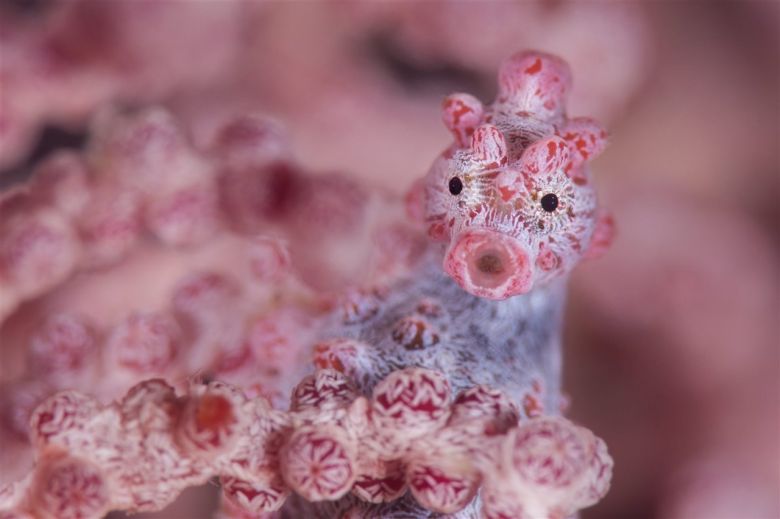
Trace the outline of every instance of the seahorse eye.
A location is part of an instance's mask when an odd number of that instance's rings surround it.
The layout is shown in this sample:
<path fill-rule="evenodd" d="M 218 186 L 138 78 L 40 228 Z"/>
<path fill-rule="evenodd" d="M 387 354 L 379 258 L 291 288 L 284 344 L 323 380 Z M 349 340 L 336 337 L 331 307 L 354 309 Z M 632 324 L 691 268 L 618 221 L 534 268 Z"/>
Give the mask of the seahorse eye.
<path fill-rule="evenodd" d="M 557 196 L 553 193 L 548 193 L 541 198 L 541 205 L 544 211 L 549 212 L 555 211 L 558 206 L 559 201 Z"/>
<path fill-rule="evenodd" d="M 462 180 L 458 177 L 454 177 L 449 180 L 449 185 L 448 183 L 449 190 L 452 195 L 457 195 L 461 193 L 463 186 Z"/>

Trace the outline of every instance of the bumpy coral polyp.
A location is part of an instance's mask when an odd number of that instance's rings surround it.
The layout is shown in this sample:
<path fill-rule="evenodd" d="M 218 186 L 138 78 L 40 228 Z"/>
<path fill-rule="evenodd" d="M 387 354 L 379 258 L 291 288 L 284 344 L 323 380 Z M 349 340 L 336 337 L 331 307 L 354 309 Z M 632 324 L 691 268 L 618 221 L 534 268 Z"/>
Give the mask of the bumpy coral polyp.
<path fill-rule="evenodd" d="M 51 396 L 35 409 L 30 419 L 30 435 L 33 442 L 40 446 L 56 443 L 64 446 L 86 430 L 88 421 L 98 408 L 97 402 L 91 398 L 74 391 L 64 391 Z"/>
<path fill-rule="evenodd" d="M 208 386 L 195 392 L 186 399 L 178 422 L 178 440 L 181 446 L 196 456 L 206 456 L 225 451 L 230 448 L 235 441 L 239 432 L 240 422 L 239 412 L 243 397 L 234 391 L 219 383 L 213 383 Z"/>
<path fill-rule="evenodd" d="M 431 371 L 413 368 L 407 369 L 393 373 L 375 387 L 372 401 L 373 419 L 379 428 L 389 431 L 403 430 L 408 434 L 419 434 L 431 431 L 445 423 L 449 415 L 450 388 L 446 379 L 439 374 Z"/>
<path fill-rule="evenodd" d="M 474 497 L 479 487 L 480 479 L 476 472 L 461 474 L 446 468 L 446 460 L 442 468 L 435 463 L 416 460 L 410 463 L 406 472 L 410 490 L 418 502 L 426 508 L 441 513 L 454 513 L 464 508 Z"/>
<path fill-rule="evenodd" d="M 378 470 L 371 470 L 358 477 L 352 489 L 352 493 L 361 500 L 373 503 L 381 503 L 393 501 L 401 496 L 407 489 L 407 479 L 403 469 L 403 464 L 398 461 L 376 463 Z"/>
<path fill-rule="evenodd" d="M 35 511 L 42 519 L 88 519 L 98 517 L 107 511 L 110 503 L 110 491 L 104 477 L 98 469 L 87 461 L 58 454 L 50 454 L 42 461 L 35 484 L 34 494 L 36 498 L 34 504 Z"/>
<path fill-rule="evenodd" d="M 575 426 L 562 418 L 549 416 L 531 420 L 510 431 L 503 440 L 501 478 L 494 474 L 487 478 L 485 508 L 489 517 L 507 517 L 507 510 L 522 510 L 521 517 L 530 517 L 558 515 L 564 517 L 596 502 L 606 493 L 611 473 L 612 461 L 606 454 L 603 442 L 586 429 Z"/>
<path fill-rule="evenodd" d="M 332 369 L 342 373 L 350 377 L 354 377 L 360 374 L 360 367 L 361 357 L 367 345 L 355 340 L 342 338 L 338 338 L 320 342 L 315 345 L 313 350 L 314 356 L 313 358 L 315 366 L 320 369 Z"/>
<path fill-rule="evenodd" d="M 243 510 L 253 514 L 260 514 L 266 512 L 272 512 L 278 510 L 284 503 L 289 493 L 289 491 L 282 481 L 278 481 L 270 485 L 257 485 L 244 480 L 232 477 L 224 477 L 220 479 L 223 493 L 234 505 Z"/>
<path fill-rule="evenodd" d="M 141 211 L 142 199 L 137 192 L 118 189 L 106 182 L 102 181 L 94 186 L 88 204 L 76 220 L 76 225 L 85 250 L 85 265 L 89 267 L 105 267 L 120 261 L 138 241 L 142 228 Z"/>
<path fill-rule="evenodd" d="M 503 434 L 519 421 L 519 412 L 516 404 L 504 393 L 481 384 L 465 390 L 458 394 L 453 403 L 451 416 L 448 423 L 452 425 L 465 424 L 477 421 L 484 423 L 484 433 L 488 435 Z"/>
<path fill-rule="evenodd" d="M 523 479 L 534 485 L 554 487 L 563 487 L 570 484 L 587 466 L 587 446 L 576 432 L 568 429 L 553 421 L 548 420 L 534 423 L 512 432 L 512 464 L 514 468 Z"/>
<path fill-rule="evenodd" d="M 177 324 L 169 316 L 155 313 L 132 315 L 117 327 L 108 339 L 107 348 L 113 362 L 118 366 L 126 370 L 148 373 L 160 373 L 169 367 L 177 353 L 180 345 L 180 331 Z"/>
<path fill-rule="evenodd" d="M 158 378 L 135 385 L 120 402 L 102 406 L 89 397 L 73 392 L 59 393 L 37 408 L 31 421 L 37 454 L 36 474 L 12 488 L 0 489 L 0 507 L 22 512 L 30 508 L 40 517 L 84 519 L 98 517 L 108 509 L 156 510 L 171 502 L 181 490 L 219 475 L 229 506 L 251 515 L 280 509 L 291 490 L 310 502 L 333 501 L 349 494 L 363 502 L 379 504 L 397 499 L 408 488 L 421 506 L 439 513 L 456 513 L 474 504 L 474 497 L 482 483 L 484 517 L 559 517 L 593 503 L 606 492 L 611 474 L 611 461 L 602 442 L 586 430 L 558 417 L 537 418 L 517 424 L 517 408 L 503 393 L 485 386 L 468 387 L 452 402 L 447 378 L 441 373 L 420 368 L 409 368 L 392 373 L 377 385 L 370 403 L 342 373 L 324 369 L 304 379 L 295 390 L 290 412 L 274 411 L 263 397 L 248 400 L 238 388 L 217 382 L 191 386 L 187 394 L 177 398 L 174 389 Z"/>
<path fill-rule="evenodd" d="M 63 376 L 72 376 L 76 374 L 89 363 L 97 352 L 97 340 L 90 326 L 82 316 L 67 314 L 55 314 L 46 320 L 39 331 L 32 338 L 28 355 L 32 371 L 55 378 Z"/>
<path fill-rule="evenodd" d="M 81 155 L 71 151 L 61 151 L 46 159 L 36 170 L 33 175 L 33 184 L 31 190 L 40 201 L 52 205 L 70 217 L 75 217 L 83 211 L 90 198 L 89 170 Z"/>
<path fill-rule="evenodd" d="M 145 221 L 150 230 L 163 242 L 179 246 L 192 245 L 201 243 L 215 234 L 220 224 L 219 203 L 215 185 L 208 181 L 200 181 L 150 198 L 147 204 L 145 215 Z"/>
<path fill-rule="evenodd" d="M 306 377 L 294 388 L 291 400 L 291 410 L 297 411 L 330 409 L 336 407 L 342 407 L 355 399 L 358 393 L 353 381 L 345 375 L 333 369 L 320 369 L 314 374 Z"/>
<path fill-rule="evenodd" d="M 27 207 L 27 201 L 20 201 L 18 211 L 11 207 L 5 208 L 0 199 L 0 270 L 0 286 L 4 292 L 12 291 L 22 298 L 28 298 L 52 288 L 69 276 L 73 271 L 81 256 L 81 248 L 73 230 L 65 218 L 56 211 L 46 208 Z M 11 206 L 14 201 L 8 200 L 5 205 Z"/>
<path fill-rule="evenodd" d="M 281 454 L 281 470 L 286 482 L 297 492 L 310 501 L 332 500 L 341 497 L 351 489 L 356 477 L 355 460 L 346 435 L 337 427 L 312 427 L 301 429 L 295 432 Z"/>

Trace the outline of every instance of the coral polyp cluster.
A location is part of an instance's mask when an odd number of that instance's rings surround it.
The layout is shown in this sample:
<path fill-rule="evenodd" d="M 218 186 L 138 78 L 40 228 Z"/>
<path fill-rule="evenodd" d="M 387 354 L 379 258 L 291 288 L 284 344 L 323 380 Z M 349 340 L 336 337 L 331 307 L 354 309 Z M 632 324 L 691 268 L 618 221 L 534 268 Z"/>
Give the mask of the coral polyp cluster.
<path fill-rule="evenodd" d="M 252 114 L 226 121 L 205 144 L 195 144 L 185 128 L 166 110 L 151 108 L 129 113 L 103 113 L 96 118 L 88 147 L 83 153 L 67 151 L 55 153 L 37 166 L 29 183 L 4 192 L 0 198 L 0 319 L 4 319 L 23 303 L 45 294 L 80 273 L 104 271 L 119 264 L 148 242 L 189 252 L 224 237 L 242 240 L 241 246 L 254 250 L 240 253 L 256 263 L 248 274 L 254 279 L 265 277 L 271 280 L 285 263 L 286 250 L 322 252 L 317 259 L 298 253 L 298 274 L 317 288 L 330 288 L 362 272 L 359 265 L 373 262 L 369 267 L 381 277 L 409 270 L 394 260 L 407 238 L 409 226 L 402 221 L 400 207 L 390 208 L 386 200 L 343 175 L 330 172 L 314 176 L 297 165 L 277 124 Z M 334 258 L 333 250 L 348 244 L 354 233 L 376 233 L 376 253 L 368 260 L 358 254 L 351 258 Z M 396 248 L 387 255 L 380 247 Z"/>
<path fill-rule="evenodd" d="M 180 247 L 197 245 L 213 237 L 225 224 L 220 205 L 219 174 L 213 158 L 189 144 L 178 123 L 165 111 L 152 109 L 133 115 L 107 115 L 97 122 L 93 138 L 86 153 L 64 152 L 56 154 L 39 165 L 30 185 L 5 194 L 0 202 L 3 226 L 0 232 L 3 253 L 0 259 L 0 283 L 3 295 L 0 301 L 0 315 L 6 315 L 22 302 L 49 291 L 78 271 L 110 267 L 127 257 L 148 231 L 164 244 Z M 255 168 L 266 166 L 255 161 Z M 230 143 L 222 145 L 230 152 Z"/>
<path fill-rule="evenodd" d="M 36 470 L 27 479 L 3 490 L 2 505 L 20 516 L 63 519 L 97 517 L 111 509 L 156 510 L 170 503 L 182 489 L 220 477 L 227 516 L 278 511 L 292 492 L 310 502 L 332 501 L 349 495 L 353 513 L 372 504 L 390 503 L 409 492 L 423 508 L 448 515 L 476 505 L 474 499 L 481 487 L 483 518 L 565 517 L 597 501 L 607 491 L 612 465 L 603 443 L 586 430 L 556 416 L 520 420 L 520 412 L 508 396 L 486 386 L 470 387 L 454 397 L 444 374 L 413 367 L 391 373 L 376 386 L 371 396 L 362 395 L 348 377 L 334 370 L 320 370 L 302 380 L 294 390 L 289 411 L 275 410 L 264 397 L 248 398 L 239 388 L 218 382 L 195 384 L 182 396 L 160 378 L 135 384 L 122 399 L 106 406 L 81 393 L 71 391 L 54 394 L 35 410 L 31 419 L 31 437 L 36 450 Z"/>
<path fill-rule="evenodd" d="M 0 510 L 42 519 L 99 517 L 110 510 L 155 511 L 168 505 L 186 488 L 219 478 L 223 494 L 222 515 L 244 519 L 273 512 L 292 517 L 458 517 L 562 519 L 599 500 L 608 488 L 612 463 L 601 439 L 562 418 L 560 335 L 566 276 L 580 260 L 596 255 L 610 242 L 610 219 L 598 209 L 587 161 L 603 149 L 605 132 L 591 119 L 567 119 L 564 108 L 570 73 L 562 60 L 530 51 L 511 57 L 501 69 L 499 98 L 487 108 L 468 94 L 455 94 L 444 101 L 443 116 L 455 139 L 403 203 L 335 174 L 310 175 L 297 166 L 277 125 L 255 116 L 240 117 L 223 125 L 206 144 L 193 142 L 172 115 L 157 109 L 98 116 L 86 152 L 57 155 L 41 165 L 32 182 L 1 199 L 0 318 L 9 315 L 14 340 L 26 350 L 23 373 L 3 398 L 4 426 L 30 438 L 36 464 L 31 474 L 0 491 Z M 150 245 L 188 257 L 184 274 L 154 276 L 157 264 L 145 271 L 145 290 L 158 290 L 161 302 L 146 306 L 116 300 L 108 310 L 86 303 L 73 312 L 68 293 L 148 252 Z"/>

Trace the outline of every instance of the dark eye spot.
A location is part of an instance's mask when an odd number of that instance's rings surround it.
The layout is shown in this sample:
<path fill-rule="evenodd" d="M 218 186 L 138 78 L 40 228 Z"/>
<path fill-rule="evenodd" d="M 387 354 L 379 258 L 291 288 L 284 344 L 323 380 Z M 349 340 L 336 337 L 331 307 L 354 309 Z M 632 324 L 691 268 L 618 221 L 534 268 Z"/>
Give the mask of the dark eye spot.
<path fill-rule="evenodd" d="M 559 201 L 557 196 L 552 193 L 548 193 L 541 198 L 541 205 L 544 211 L 551 212 L 555 211 L 558 206 Z"/>
<path fill-rule="evenodd" d="M 460 194 L 463 188 L 462 180 L 458 177 L 454 177 L 449 180 L 448 188 L 451 194 L 456 195 Z"/>

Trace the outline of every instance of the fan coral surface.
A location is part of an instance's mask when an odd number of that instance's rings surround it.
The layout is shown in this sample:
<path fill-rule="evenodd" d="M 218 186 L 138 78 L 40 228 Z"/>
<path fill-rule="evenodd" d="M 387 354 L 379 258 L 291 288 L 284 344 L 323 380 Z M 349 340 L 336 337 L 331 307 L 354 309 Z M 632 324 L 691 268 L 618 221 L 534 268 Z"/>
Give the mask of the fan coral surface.
<path fill-rule="evenodd" d="M 220 270 L 200 256 L 194 269 L 168 288 L 167 305 L 150 310 L 43 312 L 41 327 L 11 335 L 27 348 L 26 375 L 7 390 L 4 426 L 31 438 L 35 469 L 0 490 L 0 518 L 97 519 L 112 510 L 155 511 L 170 505 L 185 488 L 220 479 L 222 517 L 435 517 L 503 519 L 563 519 L 598 501 L 608 490 L 613 465 L 603 441 L 561 416 L 561 325 L 567 274 L 583 259 L 598 256 L 610 244 L 613 220 L 598 207 L 588 162 L 604 150 L 607 134 L 593 119 L 566 117 L 565 102 L 572 80 L 563 60 L 540 52 L 521 52 L 503 62 L 496 101 L 486 106 L 469 94 L 452 94 L 443 102 L 443 120 L 455 139 L 401 203 L 338 175 L 309 175 L 296 166 L 277 125 L 251 115 L 226 124 L 203 150 L 190 143 L 178 122 L 161 109 L 99 116 L 86 154 L 58 154 L 41 166 L 30 184 L 0 199 L 0 318 L 29 311 L 26 303 L 128 261 L 151 235 L 159 243 L 197 257 L 207 243 L 232 261 Z M 365 248 L 345 246 L 357 237 L 370 237 Z M 337 291 L 349 279 L 354 287 Z"/>

